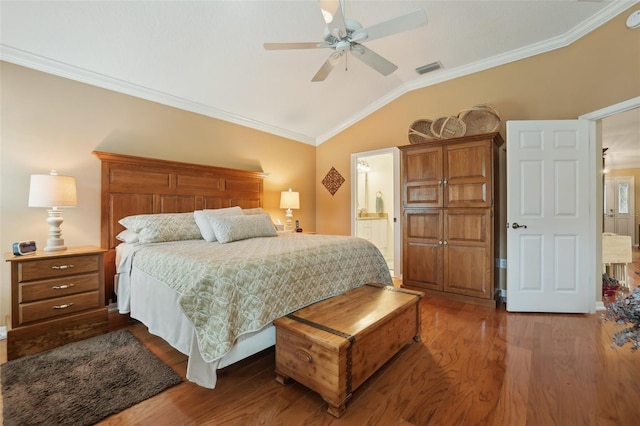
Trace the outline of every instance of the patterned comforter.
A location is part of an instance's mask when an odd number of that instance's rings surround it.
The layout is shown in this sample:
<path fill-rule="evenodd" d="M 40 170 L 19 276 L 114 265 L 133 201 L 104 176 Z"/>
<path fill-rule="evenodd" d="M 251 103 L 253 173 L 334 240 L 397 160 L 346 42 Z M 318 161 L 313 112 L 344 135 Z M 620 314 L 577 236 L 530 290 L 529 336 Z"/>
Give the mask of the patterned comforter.
<path fill-rule="evenodd" d="M 136 249 L 132 261 L 133 266 L 166 284 L 180 294 L 179 302 L 185 314 L 193 322 L 202 358 L 208 362 L 221 358 L 230 350 L 237 337 L 245 333 L 259 330 L 277 318 L 323 299 L 337 295 L 369 282 L 392 284 L 389 271 L 381 252 L 371 242 L 353 237 L 288 233 L 268 238 L 256 238 L 225 244 L 211 243 L 200 240 L 139 245 Z"/>

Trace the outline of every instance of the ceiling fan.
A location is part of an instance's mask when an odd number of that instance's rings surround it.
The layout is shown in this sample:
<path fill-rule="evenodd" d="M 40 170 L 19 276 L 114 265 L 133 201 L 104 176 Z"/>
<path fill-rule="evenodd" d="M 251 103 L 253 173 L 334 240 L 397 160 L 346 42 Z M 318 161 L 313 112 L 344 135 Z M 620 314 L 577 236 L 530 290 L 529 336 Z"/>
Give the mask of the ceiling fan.
<path fill-rule="evenodd" d="M 325 80 L 334 67 L 347 52 L 351 52 L 354 56 L 386 77 L 396 70 L 397 66 L 365 46 L 362 43 L 419 27 L 427 23 L 426 13 L 421 9 L 411 13 L 385 21 L 369 27 L 365 28 L 357 21 L 345 18 L 342 5 L 340 0 L 318 0 L 322 14 L 326 23 L 324 31 L 324 41 L 318 42 L 264 43 L 264 49 L 269 50 L 279 50 L 329 48 L 333 50 L 329 57 L 314 76 L 312 81 L 321 81 Z"/>

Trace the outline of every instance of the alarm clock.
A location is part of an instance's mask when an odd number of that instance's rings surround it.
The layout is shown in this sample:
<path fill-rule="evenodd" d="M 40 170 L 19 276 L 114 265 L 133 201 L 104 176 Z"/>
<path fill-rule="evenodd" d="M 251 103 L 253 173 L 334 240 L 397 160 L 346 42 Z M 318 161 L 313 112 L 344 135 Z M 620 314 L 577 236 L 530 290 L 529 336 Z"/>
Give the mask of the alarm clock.
<path fill-rule="evenodd" d="M 35 241 L 23 241 L 19 242 L 13 243 L 13 254 L 17 256 L 24 255 L 32 254 L 36 252 L 36 245 Z"/>

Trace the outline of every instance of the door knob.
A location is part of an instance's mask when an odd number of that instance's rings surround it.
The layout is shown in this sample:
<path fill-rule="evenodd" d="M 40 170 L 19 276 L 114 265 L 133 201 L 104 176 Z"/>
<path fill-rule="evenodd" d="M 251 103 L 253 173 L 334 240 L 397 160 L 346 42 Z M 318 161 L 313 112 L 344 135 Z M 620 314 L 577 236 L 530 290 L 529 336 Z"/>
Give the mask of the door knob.
<path fill-rule="evenodd" d="M 514 222 L 512 225 L 512 227 L 513 229 L 524 228 L 526 229 L 528 227 L 525 225 L 519 225 L 518 223 Z"/>

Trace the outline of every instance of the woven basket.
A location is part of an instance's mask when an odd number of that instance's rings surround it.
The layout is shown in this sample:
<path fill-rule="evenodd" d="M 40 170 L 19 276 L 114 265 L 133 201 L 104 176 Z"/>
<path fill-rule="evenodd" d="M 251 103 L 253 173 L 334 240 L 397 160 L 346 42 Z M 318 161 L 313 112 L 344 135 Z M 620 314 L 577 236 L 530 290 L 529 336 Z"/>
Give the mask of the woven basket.
<path fill-rule="evenodd" d="M 485 104 L 480 104 L 464 110 L 458 114 L 458 118 L 464 122 L 466 126 L 466 135 L 472 135 L 490 133 L 497 131 L 500 125 L 501 119 L 498 113 L 491 105 Z"/>
<path fill-rule="evenodd" d="M 441 117 L 436 119 L 431 125 L 431 133 L 435 135 L 438 139 L 446 139 L 460 137 L 466 135 L 466 126 L 464 122 L 458 118 L 453 116 L 446 117 Z"/>
<path fill-rule="evenodd" d="M 438 139 L 431 131 L 431 125 L 432 121 L 427 119 L 421 119 L 413 122 L 410 126 L 408 133 L 408 137 L 411 144 L 415 144 Z"/>

